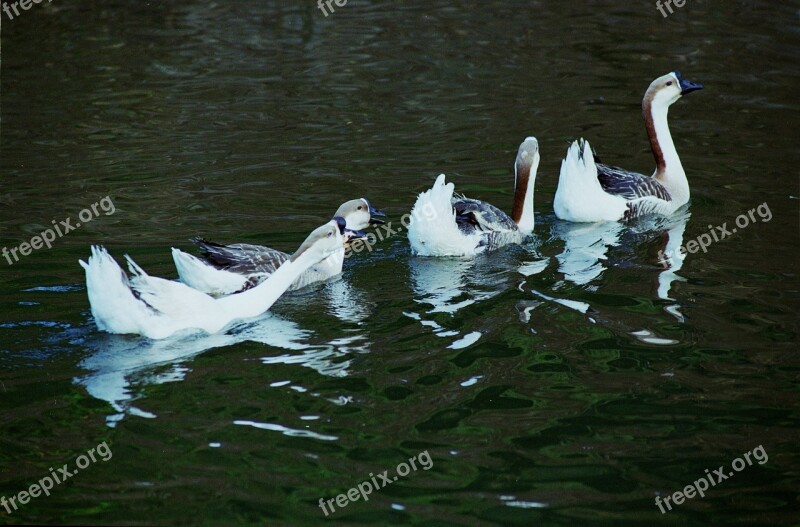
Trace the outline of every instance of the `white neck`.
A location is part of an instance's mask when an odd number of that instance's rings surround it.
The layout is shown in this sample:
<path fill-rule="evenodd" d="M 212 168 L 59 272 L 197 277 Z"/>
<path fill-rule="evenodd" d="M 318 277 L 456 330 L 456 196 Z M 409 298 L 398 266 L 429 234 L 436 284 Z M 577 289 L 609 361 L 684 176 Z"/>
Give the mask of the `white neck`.
<path fill-rule="evenodd" d="M 517 224 L 520 232 L 527 234 L 534 230 L 534 198 L 535 174 L 537 167 L 535 161 L 528 167 L 521 165 L 515 165 L 515 197 L 512 218 Z M 520 195 L 524 191 L 524 196 Z M 521 199 L 522 203 L 518 203 Z"/>
<path fill-rule="evenodd" d="M 294 261 L 287 260 L 261 284 L 249 290 L 216 300 L 229 318 L 229 322 L 236 319 L 249 318 L 257 316 L 269 310 L 271 307 L 299 276 L 320 260 L 307 250 Z"/>
<path fill-rule="evenodd" d="M 671 135 L 668 123 L 668 115 L 669 105 L 655 102 L 649 106 L 649 116 L 645 114 L 645 119 L 651 119 L 647 126 L 652 148 L 657 163 L 657 167 L 653 177 L 657 178 L 667 189 L 676 203 L 685 203 L 689 198 L 689 187 L 687 179 Z"/>

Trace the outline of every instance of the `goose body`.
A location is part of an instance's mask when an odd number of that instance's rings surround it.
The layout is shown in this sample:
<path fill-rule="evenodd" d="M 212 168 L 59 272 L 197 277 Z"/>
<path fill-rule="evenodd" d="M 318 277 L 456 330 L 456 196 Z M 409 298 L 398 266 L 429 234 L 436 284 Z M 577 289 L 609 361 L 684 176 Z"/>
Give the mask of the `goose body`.
<path fill-rule="evenodd" d="M 540 159 L 538 141 L 532 137 L 527 137 L 520 146 L 515 164 L 515 184 L 514 205 L 511 217 L 490 203 L 455 195 L 453 183 L 446 183 L 444 173 L 438 176 L 432 188 L 419 194 L 411 213 L 411 222 L 408 228 L 408 237 L 413 253 L 423 256 L 472 256 L 497 249 L 505 245 L 521 243 L 533 230 L 534 224 L 533 199 L 536 173 Z"/>
<path fill-rule="evenodd" d="M 225 245 L 198 238 L 193 241 L 201 248 L 202 259 L 173 248 L 172 255 L 181 281 L 194 289 L 215 296 L 227 295 L 243 291 L 256 286 L 265 280 L 286 261 L 290 258 L 289 254 L 265 246 L 248 244 L 233 244 Z M 344 234 L 346 243 L 355 232 L 374 224 L 383 223 L 383 213 L 373 208 L 368 199 L 360 198 L 343 203 L 333 216 L 344 218 L 348 232 Z M 308 269 L 293 281 L 289 288 L 290 292 L 315 283 L 327 280 L 341 273 L 345 254 L 345 244 L 342 248 Z"/>
<path fill-rule="evenodd" d="M 649 176 L 596 162 L 589 142 L 580 139 L 572 144 L 562 164 L 554 204 L 555 215 L 560 219 L 576 222 L 616 221 L 625 218 L 632 218 L 648 214 L 670 215 L 688 202 L 690 197 L 688 181 L 670 133 L 667 119 L 669 107 L 685 94 L 701 89 L 702 85 L 683 79 L 677 70 L 654 80 L 646 91 L 642 105 L 642 109 L 648 135 L 657 166 L 653 175 Z"/>
<path fill-rule="evenodd" d="M 86 273 L 87 289 L 91 310 L 98 328 L 109 333 L 142 335 L 154 339 L 162 339 L 180 331 L 192 329 L 215 333 L 237 320 L 254 317 L 267 311 L 301 274 L 315 264 L 339 250 L 343 243 L 344 219 L 337 218 L 313 231 L 296 252 L 262 283 L 238 295 L 216 299 L 179 282 L 149 276 L 131 258 L 127 257 L 129 269 L 132 275 L 130 279 L 103 247 L 94 246 L 88 262 L 79 261 Z"/>

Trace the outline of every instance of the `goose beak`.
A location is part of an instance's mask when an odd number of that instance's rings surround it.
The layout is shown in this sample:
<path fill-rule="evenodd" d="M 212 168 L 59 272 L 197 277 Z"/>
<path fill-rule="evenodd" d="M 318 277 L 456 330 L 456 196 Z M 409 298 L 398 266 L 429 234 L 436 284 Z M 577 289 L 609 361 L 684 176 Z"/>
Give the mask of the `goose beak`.
<path fill-rule="evenodd" d="M 369 225 L 377 225 L 386 224 L 385 220 L 381 219 L 386 217 L 385 213 L 376 209 L 368 201 L 369 205 L 369 210 L 370 216 Z"/>
<path fill-rule="evenodd" d="M 357 230 L 345 229 L 344 234 L 344 244 L 346 247 L 359 240 L 365 240 L 367 236 L 364 231 Z"/>
<path fill-rule="evenodd" d="M 680 86 L 681 90 L 681 95 L 685 95 L 691 92 L 703 89 L 704 87 L 702 84 L 693 82 L 685 79 L 681 77 L 680 71 L 676 71 L 675 74 L 679 81 Z"/>

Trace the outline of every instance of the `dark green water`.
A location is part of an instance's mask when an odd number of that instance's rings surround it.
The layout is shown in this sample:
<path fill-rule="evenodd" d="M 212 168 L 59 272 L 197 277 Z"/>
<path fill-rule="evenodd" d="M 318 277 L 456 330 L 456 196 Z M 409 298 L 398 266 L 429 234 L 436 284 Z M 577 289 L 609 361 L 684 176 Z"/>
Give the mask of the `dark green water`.
<path fill-rule="evenodd" d="M 311 1 L 292 4 L 267 0 L 159 2 L 52 0 L 2 20 L 2 128 L 0 132 L 0 246 L 11 248 L 109 195 L 116 208 L 12 265 L 0 259 L 0 494 L 9 498 L 105 440 L 114 457 L 96 463 L 10 514 L 0 507 L 0 523 L 159 525 L 317 525 L 322 523 L 448 525 L 791 525 L 800 523 L 798 375 L 798 81 L 800 77 L 800 2 L 692 0 L 665 20 L 652 2 L 349 2 L 326 19 Z M 281 300 L 269 315 L 221 335 L 158 342 L 97 332 L 89 311 L 79 259 L 100 242 L 119 258 L 128 252 L 151 274 L 175 277 L 168 248 L 190 249 L 188 238 L 200 234 L 222 241 L 249 241 L 291 250 L 346 199 L 365 195 L 397 222 L 441 171 L 463 192 L 510 210 L 513 156 L 525 135 L 538 136 L 542 152 L 535 197 L 535 241 L 473 262 L 412 258 L 403 234 L 347 260 L 341 280 Z M 676 68 L 707 87 L 673 105 L 670 124 L 693 190 L 689 213 L 667 221 L 600 227 L 565 225 L 554 218 L 552 200 L 567 140 L 587 136 L 605 161 L 649 173 L 653 165 L 639 112 L 640 97 L 652 79 Z M 770 214 L 667 271 L 658 262 L 658 251 L 687 242 L 766 202 Z M 326 517 L 317 505 L 425 450 L 433 463 Z M 654 502 L 761 445 L 769 461 L 756 463 L 663 515 Z"/>

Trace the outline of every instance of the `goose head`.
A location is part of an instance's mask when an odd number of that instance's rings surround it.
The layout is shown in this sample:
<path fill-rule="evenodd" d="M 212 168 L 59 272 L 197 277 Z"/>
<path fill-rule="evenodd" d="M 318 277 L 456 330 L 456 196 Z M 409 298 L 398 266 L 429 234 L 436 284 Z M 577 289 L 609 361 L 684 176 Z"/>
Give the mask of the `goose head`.
<path fill-rule="evenodd" d="M 684 79 L 681 75 L 680 71 L 677 70 L 653 80 L 645 94 L 644 100 L 653 106 L 662 107 L 668 107 L 685 95 L 691 92 L 703 89 L 703 85 Z"/>
<path fill-rule="evenodd" d="M 526 138 L 520 145 L 515 162 L 515 180 L 514 201 L 512 213 L 512 218 L 523 232 L 527 233 L 533 230 L 534 224 L 533 197 L 535 181 L 540 159 L 538 140 L 532 136 Z"/>
<path fill-rule="evenodd" d="M 539 146 L 538 141 L 535 137 L 529 136 L 521 144 L 519 148 L 515 163 L 515 178 L 526 177 L 531 178 L 535 181 L 536 174 L 540 160 Z"/>
<path fill-rule="evenodd" d="M 322 260 L 342 249 L 344 242 L 344 234 L 346 222 L 342 217 L 336 217 L 327 223 L 317 228 L 308 236 L 295 253 L 289 258 L 293 263 L 302 257 L 317 262 Z"/>
<path fill-rule="evenodd" d="M 380 218 L 385 217 L 384 213 L 374 208 L 366 198 L 361 198 L 348 201 L 342 204 L 336 212 L 334 216 L 344 218 L 348 228 L 356 231 L 367 228 L 370 225 L 382 224 L 386 222 Z"/>

